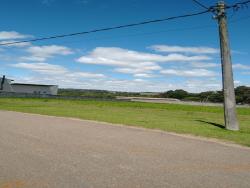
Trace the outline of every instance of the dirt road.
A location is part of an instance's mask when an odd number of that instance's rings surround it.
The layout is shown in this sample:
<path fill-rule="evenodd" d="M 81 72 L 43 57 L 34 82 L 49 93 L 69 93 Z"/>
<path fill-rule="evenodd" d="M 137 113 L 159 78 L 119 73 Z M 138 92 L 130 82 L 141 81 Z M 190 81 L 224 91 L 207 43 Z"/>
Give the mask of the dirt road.
<path fill-rule="evenodd" d="M 193 187 L 223 187 L 227 188 L 232 187 L 250 187 L 250 150 L 246 148 L 228 146 L 209 141 L 182 137 L 162 132 L 109 125 L 109 124 L 63 118 L 24 114 L 20 113 L 0 111 L 0 188 L 24 188 L 22 187 L 43 188 L 110 188 L 114 187 L 123 188 L 150 188 Z"/>

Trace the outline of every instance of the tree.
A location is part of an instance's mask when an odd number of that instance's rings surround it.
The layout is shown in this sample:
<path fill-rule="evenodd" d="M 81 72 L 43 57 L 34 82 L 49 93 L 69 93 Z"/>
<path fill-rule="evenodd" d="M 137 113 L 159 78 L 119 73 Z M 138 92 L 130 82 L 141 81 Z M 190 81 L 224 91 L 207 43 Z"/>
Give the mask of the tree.
<path fill-rule="evenodd" d="M 162 94 L 161 96 L 166 98 L 170 98 L 183 99 L 188 96 L 188 92 L 185 91 L 181 89 L 179 89 L 174 91 L 172 90 L 168 91 Z"/>
<path fill-rule="evenodd" d="M 235 89 L 236 98 L 236 102 L 239 103 L 246 104 L 250 104 L 250 87 L 242 86 L 240 86 Z"/>

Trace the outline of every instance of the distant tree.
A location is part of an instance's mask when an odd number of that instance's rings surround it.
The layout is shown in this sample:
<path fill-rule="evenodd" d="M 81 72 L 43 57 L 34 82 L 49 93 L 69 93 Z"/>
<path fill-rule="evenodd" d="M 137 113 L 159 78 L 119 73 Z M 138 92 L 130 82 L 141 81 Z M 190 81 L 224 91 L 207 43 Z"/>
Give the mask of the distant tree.
<path fill-rule="evenodd" d="M 168 90 L 170 91 L 165 92 L 159 95 L 164 98 L 174 98 L 170 96 L 173 96 L 174 91 L 172 90 Z"/>
<path fill-rule="evenodd" d="M 213 95 L 214 91 L 208 91 L 204 92 L 201 92 L 199 95 L 200 99 L 202 102 L 206 102 L 210 100 L 208 99 L 212 96 L 210 95 Z"/>
<path fill-rule="evenodd" d="M 236 101 L 238 103 L 246 104 L 250 104 L 250 87 L 242 86 L 240 86 L 235 89 Z"/>
<path fill-rule="evenodd" d="M 216 103 L 221 102 L 219 103 L 223 102 L 224 98 L 223 93 L 222 91 L 217 91 L 215 92 L 210 96 L 209 101 L 212 102 L 218 102 Z"/>
<path fill-rule="evenodd" d="M 139 96 L 148 97 L 155 97 L 172 98 L 189 101 L 193 101 L 214 102 L 223 102 L 223 95 L 222 91 L 209 91 L 198 93 L 188 93 L 187 91 L 180 89 L 174 90 L 170 90 L 166 92 L 155 95 L 151 94 L 150 95 L 146 95 L 142 93 L 136 92 L 113 92 L 102 90 L 96 90 L 74 89 L 59 89 L 59 93 L 57 94 L 64 96 L 82 97 L 97 98 L 114 98 L 117 96 L 131 96 L 136 97 L 134 96 L 141 97 Z M 236 101 L 239 104 L 250 104 L 250 87 L 244 86 L 240 86 L 235 89 Z"/>
<path fill-rule="evenodd" d="M 202 102 L 223 102 L 223 95 L 222 91 L 209 91 L 205 92 L 201 92 L 199 95 L 200 98 Z"/>
<path fill-rule="evenodd" d="M 174 91 L 172 90 L 168 91 L 162 94 L 162 97 L 169 98 L 183 99 L 188 96 L 188 92 L 185 91 L 181 89 L 179 89 Z"/>

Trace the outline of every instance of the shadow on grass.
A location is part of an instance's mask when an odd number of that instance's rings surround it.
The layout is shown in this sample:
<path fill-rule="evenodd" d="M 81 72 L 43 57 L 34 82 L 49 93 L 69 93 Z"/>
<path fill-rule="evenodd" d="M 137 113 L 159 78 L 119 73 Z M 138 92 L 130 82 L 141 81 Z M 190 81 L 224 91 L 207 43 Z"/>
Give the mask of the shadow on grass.
<path fill-rule="evenodd" d="M 201 120 L 195 120 L 202 123 L 204 123 L 218 127 L 222 129 L 225 129 L 225 126 L 223 125 L 212 122 Z"/>

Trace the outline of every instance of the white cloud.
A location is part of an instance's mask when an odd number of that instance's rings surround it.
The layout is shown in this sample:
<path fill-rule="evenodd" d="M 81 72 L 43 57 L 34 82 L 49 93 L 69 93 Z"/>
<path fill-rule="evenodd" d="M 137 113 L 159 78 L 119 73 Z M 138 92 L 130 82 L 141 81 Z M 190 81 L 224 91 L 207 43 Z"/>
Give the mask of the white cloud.
<path fill-rule="evenodd" d="M 214 54 L 219 53 L 219 49 L 207 47 L 189 47 L 177 46 L 161 45 L 154 45 L 150 47 L 152 49 L 159 52 L 167 52 L 174 53 L 172 52 L 182 53 L 186 53 L 203 54 Z"/>
<path fill-rule="evenodd" d="M 235 86 L 239 86 L 241 83 L 241 81 L 237 80 L 234 81 Z"/>
<path fill-rule="evenodd" d="M 190 92 L 198 92 L 212 90 L 220 90 L 221 88 L 221 84 L 219 81 L 203 80 L 188 80 L 184 82 L 180 83 L 171 83 L 166 80 L 166 82 L 162 82 L 156 81 L 157 82 L 147 80 L 139 79 L 136 79 L 132 80 L 112 80 L 106 81 L 104 80 L 101 87 L 108 88 L 108 90 L 125 91 L 147 92 L 145 91 L 153 92 L 161 92 L 170 90 L 183 89 Z"/>
<path fill-rule="evenodd" d="M 195 92 L 218 89 L 222 85 L 217 80 L 217 73 L 206 69 L 218 66 L 218 64 L 206 62 L 206 60 L 212 59 L 210 55 L 188 55 L 172 53 L 166 55 L 162 55 L 155 53 L 148 53 L 119 48 L 113 48 L 99 47 L 94 49 L 89 53 L 77 59 L 77 61 L 86 65 L 87 64 L 107 66 L 111 67 L 112 71 L 132 75 L 126 79 L 120 79 L 116 78 L 117 74 L 114 74 L 114 77 L 110 76 L 106 76 L 102 73 L 73 71 L 66 67 L 59 65 L 45 63 L 44 61 L 57 55 L 68 55 L 73 53 L 71 49 L 63 46 L 52 45 L 50 46 L 30 46 L 24 50 L 29 53 L 30 56 L 22 57 L 23 60 L 35 61 L 37 63 L 29 62 L 23 62 L 12 65 L 14 67 L 29 70 L 33 72 L 32 76 L 24 76 L 15 80 L 19 81 L 23 81 L 31 83 L 42 83 L 57 84 L 61 87 L 68 88 L 100 89 L 122 91 L 166 91 L 172 89 L 183 89 L 191 92 Z M 164 79 L 164 75 L 169 75 L 181 77 L 184 77 L 184 82 L 176 81 L 175 78 L 167 79 L 163 82 L 155 78 Z M 169 69 L 166 67 L 170 67 L 174 64 L 176 66 Z M 187 68 L 194 67 L 189 70 Z M 149 79 L 153 77 L 156 79 Z M 179 65 L 180 69 L 177 68 Z"/>
<path fill-rule="evenodd" d="M 156 54 L 138 52 L 120 48 L 110 47 L 98 47 L 88 54 L 88 55 L 80 57 L 80 58 L 76 60 L 81 63 L 92 64 L 107 65 L 111 66 L 128 67 L 141 67 L 141 65 L 166 62 L 187 61 L 192 61 L 207 60 L 211 59 L 207 56 L 187 56 L 179 54 L 170 54 L 165 56 Z"/>
<path fill-rule="evenodd" d="M 250 70 L 250 66 L 241 64 L 234 64 L 233 67 L 234 69 L 245 70 Z"/>
<path fill-rule="evenodd" d="M 153 75 L 148 73 L 152 73 L 153 70 L 161 70 L 161 67 L 155 67 L 155 69 L 153 68 L 147 67 L 143 67 L 141 68 L 118 68 L 114 69 L 115 72 L 127 74 L 133 74 L 134 77 L 143 77 L 148 78 L 153 77 Z"/>
<path fill-rule="evenodd" d="M 179 54 L 170 54 L 165 56 L 156 54 L 148 53 L 144 53 L 120 48 L 110 47 L 100 47 L 96 48 L 88 54 L 77 59 L 76 61 L 85 64 L 93 64 L 109 66 L 115 67 L 114 71 L 117 72 L 127 74 L 133 74 L 137 77 L 144 75 L 146 77 L 149 73 L 153 73 L 154 71 L 158 71 L 162 69 L 159 63 L 171 62 L 196 61 L 202 60 L 206 60 L 211 59 L 207 56 L 187 56 Z"/>
<path fill-rule="evenodd" d="M 102 74 L 98 74 L 86 72 L 72 72 L 74 73 L 69 73 L 68 72 L 67 77 L 78 78 L 105 78 L 106 76 Z"/>
<path fill-rule="evenodd" d="M 222 88 L 221 80 L 211 79 L 202 80 L 190 79 L 192 80 L 187 80 L 185 83 L 186 86 L 183 88 L 185 88 L 189 91 L 198 92 L 204 91 L 221 90 Z"/>
<path fill-rule="evenodd" d="M 243 75 L 250 75 L 250 72 L 243 72 Z"/>
<path fill-rule="evenodd" d="M 191 65 L 192 67 L 199 68 L 212 68 L 220 66 L 219 64 L 213 63 L 208 63 L 196 62 L 192 62 Z"/>
<path fill-rule="evenodd" d="M 144 74 L 135 74 L 136 79 L 119 79 L 111 78 L 99 73 L 81 72 L 75 72 L 68 69 L 60 65 L 56 65 L 45 63 L 20 63 L 12 65 L 13 67 L 27 69 L 39 74 L 33 74 L 33 76 L 23 76 L 18 78 L 14 78 L 16 82 L 33 83 L 39 83 L 43 84 L 46 83 L 59 85 L 62 88 L 71 88 L 94 89 L 98 89 L 118 91 L 132 91 L 136 92 L 149 91 L 159 92 L 160 91 L 166 91 L 172 89 L 183 89 L 192 92 L 197 92 L 209 90 L 218 89 L 221 85 L 213 78 L 209 78 L 205 80 L 188 80 L 184 82 L 170 83 L 166 78 L 166 82 L 158 81 L 145 80 L 143 79 L 150 75 Z"/>
<path fill-rule="evenodd" d="M 30 56 L 24 56 L 19 59 L 22 61 L 28 61 L 41 62 L 46 61 L 47 58 L 42 57 Z"/>
<path fill-rule="evenodd" d="M 185 70 L 169 69 L 164 69 L 166 70 L 162 70 L 161 73 L 167 75 L 179 76 L 184 77 L 210 77 L 217 76 L 217 74 L 215 72 L 204 69 L 197 69 Z"/>
<path fill-rule="evenodd" d="M 11 66 L 13 67 L 26 69 L 35 72 L 52 77 L 61 77 L 61 79 L 73 79 L 88 78 L 92 79 L 93 78 L 104 78 L 105 76 L 105 75 L 97 73 L 83 72 L 75 72 L 71 71 L 64 67 L 63 66 L 45 63 L 18 63 L 16 64 L 12 64 Z"/>
<path fill-rule="evenodd" d="M 142 73 L 138 73 L 133 75 L 134 77 L 138 77 L 151 78 L 155 76 L 151 74 Z"/>
<path fill-rule="evenodd" d="M 31 45 L 31 43 L 30 42 L 27 42 L 23 43 L 9 44 L 2 47 L 26 47 Z M 0 41 L 0 44 L 13 43 L 18 41 L 15 40 L 9 40 L 5 41 Z"/>
<path fill-rule="evenodd" d="M 68 72 L 68 70 L 62 66 L 58 65 L 56 65 L 45 63 L 19 63 L 11 65 L 13 67 L 27 69 L 36 72 L 46 74 L 64 74 Z"/>
<path fill-rule="evenodd" d="M 21 60 L 32 61 L 37 61 L 41 62 L 45 61 L 49 58 L 51 58 L 56 55 L 68 55 L 73 54 L 73 52 L 70 48 L 63 46 L 53 45 L 49 45 L 51 46 L 32 46 L 27 49 L 27 52 L 31 54 L 31 56 L 26 56 L 21 58 Z"/>
<path fill-rule="evenodd" d="M 117 68 L 113 70 L 116 71 L 114 72 L 129 74 L 136 74 L 134 73 L 144 72 L 139 69 L 127 68 Z"/>
<path fill-rule="evenodd" d="M 162 68 L 160 66 L 154 65 L 151 66 L 143 64 L 142 67 L 134 68 L 129 68 L 131 67 L 127 68 L 126 67 L 118 68 L 114 69 L 115 72 L 123 73 L 128 74 L 143 73 L 151 73 L 153 71 L 157 70 L 161 70 Z"/>
<path fill-rule="evenodd" d="M 31 35 L 27 35 L 21 34 L 15 31 L 1 31 L 0 34 L 0 40 L 6 40 L 21 39 L 33 37 Z"/>
<path fill-rule="evenodd" d="M 220 90 L 221 86 L 220 82 L 212 80 L 203 81 L 201 80 L 188 80 L 184 82 L 171 83 L 166 80 L 166 82 L 154 81 L 147 80 L 141 79 L 134 79 L 130 80 L 120 79 L 109 78 L 85 79 L 84 80 L 77 78 L 53 76 L 49 77 L 43 77 L 36 75 L 37 76 L 27 77 L 14 78 L 16 82 L 35 83 L 40 83 L 42 84 L 47 83 L 59 85 L 60 88 L 68 88 L 97 89 L 101 90 L 120 91 L 143 92 L 161 92 L 171 90 L 179 89 L 183 89 L 190 92 L 198 92 L 212 90 Z"/>
<path fill-rule="evenodd" d="M 13 78 L 18 82 L 31 83 L 40 83 L 42 84 L 47 83 L 59 85 L 62 88 L 73 88 L 96 89 L 100 89 L 122 91 L 160 91 L 164 86 L 164 91 L 168 86 L 168 84 L 165 84 L 158 88 L 153 82 L 145 81 L 143 79 L 139 78 L 132 80 L 128 80 L 109 78 L 102 74 L 98 73 L 78 72 L 74 72 L 69 70 L 62 66 L 58 65 L 54 65 L 46 63 L 19 63 L 11 66 L 13 67 L 26 69 L 40 74 L 34 74 L 34 76 L 30 76 L 17 78 Z"/>

